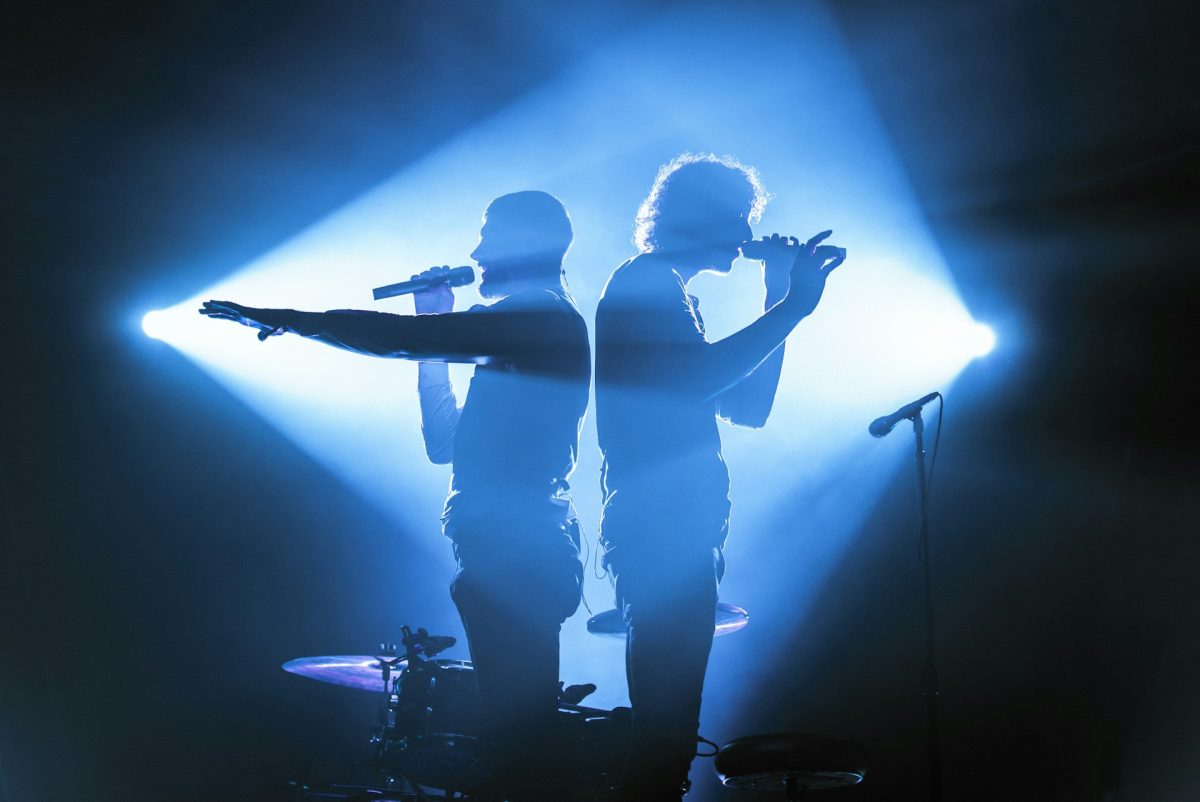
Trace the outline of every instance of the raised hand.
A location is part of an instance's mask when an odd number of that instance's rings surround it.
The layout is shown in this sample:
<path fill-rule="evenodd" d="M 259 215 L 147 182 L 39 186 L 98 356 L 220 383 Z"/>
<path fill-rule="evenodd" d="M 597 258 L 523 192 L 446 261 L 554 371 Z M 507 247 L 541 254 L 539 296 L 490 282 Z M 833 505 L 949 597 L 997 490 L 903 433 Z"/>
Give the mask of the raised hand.
<path fill-rule="evenodd" d="M 763 277 L 767 292 L 767 300 L 768 306 L 784 297 L 789 290 L 791 271 L 796 259 L 801 253 L 802 244 L 794 237 L 783 236 L 774 234 L 746 243 L 742 249 L 744 258 L 762 261 Z"/>
<path fill-rule="evenodd" d="M 285 332 L 287 328 L 286 317 L 290 310 L 276 309 L 262 309 L 243 306 L 232 302 L 210 300 L 203 303 L 199 313 L 210 318 L 230 320 L 258 330 L 258 337 L 260 341 Z"/>
<path fill-rule="evenodd" d="M 416 314 L 438 314 L 452 311 L 454 303 L 453 291 L 448 284 L 440 283 L 426 290 L 413 293 Z M 450 266 L 440 266 L 431 268 L 411 277 L 413 280 L 440 277 L 450 272 Z"/>
<path fill-rule="evenodd" d="M 801 246 L 790 271 L 790 285 L 786 300 L 800 316 L 806 316 L 814 310 L 822 297 L 828 275 L 845 261 L 846 248 L 820 244 L 832 234 L 832 230 L 827 230 L 816 235 Z"/>

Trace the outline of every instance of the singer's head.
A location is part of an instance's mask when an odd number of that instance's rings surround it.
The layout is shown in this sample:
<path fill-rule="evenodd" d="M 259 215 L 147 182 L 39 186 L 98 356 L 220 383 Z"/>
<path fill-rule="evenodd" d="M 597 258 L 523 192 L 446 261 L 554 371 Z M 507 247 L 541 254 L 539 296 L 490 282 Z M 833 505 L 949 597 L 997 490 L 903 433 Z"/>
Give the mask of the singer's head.
<path fill-rule="evenodd" d="M 691 273 L 709 270 L 723 273 L 729 271 L 742 243 L 753 236 L 750 225 L 758 221 L 769 198 L 755 169 L 742 164 L 732 157 L 683 153 L 661 168 L 636 217 L 634 241 L 640 253 L 660 253 Z"/>
<path fill-rule="evenodd" d="M 521 191 L 497 197 L 487 208 L 484 214 L 479 243 L 471 255 L 481 268 L 479 291 L 486 298 L 500 298 L 524 288 L 560 285 L 563 259 L 573 240 L 573 230 L 570 218 L 562 203 L 552 195 L 539 191 Z"/>

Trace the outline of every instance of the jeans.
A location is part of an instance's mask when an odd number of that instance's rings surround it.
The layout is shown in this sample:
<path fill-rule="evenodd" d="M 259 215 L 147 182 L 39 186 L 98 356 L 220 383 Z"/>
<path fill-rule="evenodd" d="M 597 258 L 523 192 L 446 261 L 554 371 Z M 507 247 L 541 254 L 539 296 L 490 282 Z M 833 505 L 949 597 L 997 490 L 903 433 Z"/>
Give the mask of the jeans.
<path fill-rule="evenodd" d="M 559 635 L 562 622 L 576 610 L 581 599 L 582 566 L 579 560 L 577 531 L 573 521 L 556 527 L 539 522 L 524 529 L 503 524 L 455 541 L 458 568 L 450 590 L 463 623 L 479 689 L 483 770 L 496 797 L 518 802 L 556 802 L 568 797 L 562 790 L 564 779 L 556 773 L 554 728 L 559 696 Z"/>
<path fill-rule="evenodd" d="M 632 710 L 632 735 L 621 799 L 630 802 L 679 801 L 696 749 L 703 684 L 713 636 L 718 584 L 725 568 L 720 548 L 629 548 L 629 542 L 607 555 L 613 577 L 618 608 L 622 611 L 628 630 L 626 664 Z"/>

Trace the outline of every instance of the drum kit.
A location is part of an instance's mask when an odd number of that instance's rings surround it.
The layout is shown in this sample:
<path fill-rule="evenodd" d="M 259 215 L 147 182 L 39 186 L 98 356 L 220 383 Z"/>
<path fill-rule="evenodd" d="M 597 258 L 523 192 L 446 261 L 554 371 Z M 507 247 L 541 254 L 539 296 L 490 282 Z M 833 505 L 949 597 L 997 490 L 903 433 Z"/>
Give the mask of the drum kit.
<path fill-rule="evenodd" d="M 379 723 L 371 729 L 369 756 L 361 763 L 371 780 L 369 785 L 318 785 L 293 781 L 294 800 L 385 800 L 399 802 L 426 802 L 430 800 L 490 800 L 480 768 L 480 691 L 471 662 L 437 657 L 456 642 L 454 638 L 404 626 L 400 644 L 384 643 L 377 654 L 303 657 L 284 662 L 282 668 L 289 673 L 338 686 L 377 694 L 380 700 Z M 616 798 L 616 786 L 627 754 L 630 708 L 598 709 L 578 704 L 595 689 L 595 685 L 572 685 L 561 690 L 556 719 L 556 743 L 562 748 L 563 776 L 570 778 L 571 798 L 563 802 L 602 802 Z M 722 602 L 717 612 L 714 631 L 718 637 L 739 630 L 749 621 L 747 612 Z M 588 623 L 589 631 L 599 636 L 624 637 L 624 626 L 616 610 L 594 616 Z"/>

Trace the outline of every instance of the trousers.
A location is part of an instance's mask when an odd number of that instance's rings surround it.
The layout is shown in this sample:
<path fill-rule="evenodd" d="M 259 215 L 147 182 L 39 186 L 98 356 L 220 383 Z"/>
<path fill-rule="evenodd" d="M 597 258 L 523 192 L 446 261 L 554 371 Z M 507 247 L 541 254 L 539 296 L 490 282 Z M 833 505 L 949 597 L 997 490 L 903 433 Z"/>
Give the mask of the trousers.
<path fill-rule="evenodd" d="M 621 795 L 622 802 L 678 802 L 684 792 L 691 763 L 695 757 L 704 679 L 712 642 L 719 583 L 725 568 L 720 547 L 634 548 L 623 546 L 610 552 L 605 558 L 613 578 L 616 600 L 627 625 L 626 667 L 632 711 L 631 744 Z"/>
<path fill-rule="evenodd" d="M 559 635 L 562 623 L 576 610 L 581 599 L 582 567 L 579 559 L 578 530 L 572 520 L 554 527 L 541 522 L 524 527 L 517 525 L 492 526 L 472 537 L 460 529 L 455 544 L 457 568 L 450 592 L 462 620 L 480 693 L 481 771 L 494 798 L 513 802 L 557 802 L 566 798 L 564 779 L 553 771 L 557 746 L 554 731 L 559 695 Z"/>

